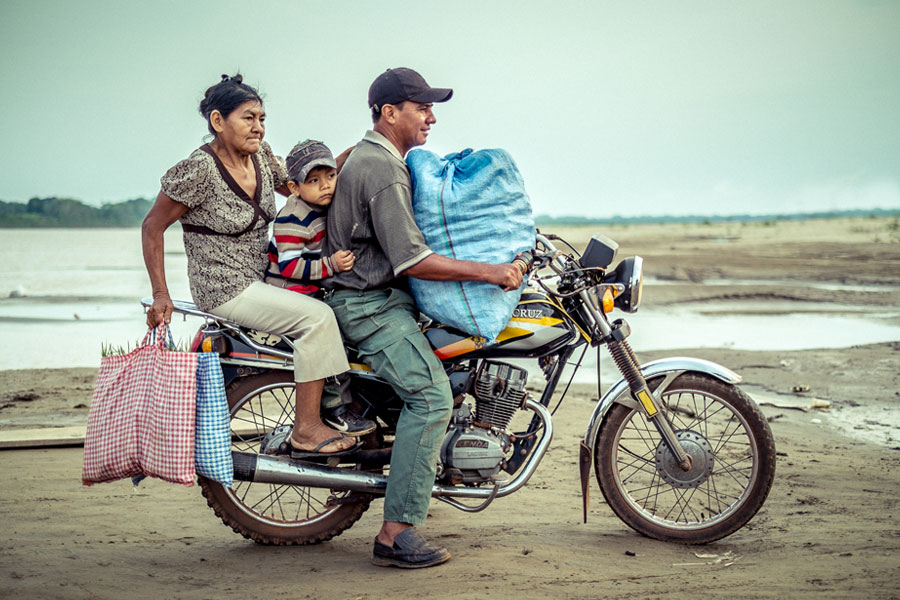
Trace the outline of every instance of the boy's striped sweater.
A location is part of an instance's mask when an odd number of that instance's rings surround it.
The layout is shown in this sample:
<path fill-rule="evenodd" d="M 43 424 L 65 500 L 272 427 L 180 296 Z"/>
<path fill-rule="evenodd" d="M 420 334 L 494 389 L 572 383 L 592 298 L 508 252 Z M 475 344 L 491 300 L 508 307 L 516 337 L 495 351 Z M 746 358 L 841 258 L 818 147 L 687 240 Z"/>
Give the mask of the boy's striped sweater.
<path fill-rule="evenodd" d="M 266 274 L 266 281 L 302 293 L 312 294 L 319 289 L 313 282 L 330 276 L 336 271 L 331 257 L 322 257 L 321 252 L 326 232 L 325 212 L 318 208 L 311 206 L 295 195 L 291 195 L 276 217 L 273 227 L 273 237 L 268 246 L 270 264 Z"/>

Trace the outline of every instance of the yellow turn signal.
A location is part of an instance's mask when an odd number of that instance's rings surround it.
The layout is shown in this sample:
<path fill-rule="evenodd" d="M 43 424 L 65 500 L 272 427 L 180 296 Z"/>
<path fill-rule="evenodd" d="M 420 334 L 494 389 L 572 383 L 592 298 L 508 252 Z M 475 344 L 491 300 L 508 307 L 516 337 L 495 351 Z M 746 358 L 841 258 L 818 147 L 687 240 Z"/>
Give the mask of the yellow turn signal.
<path fill-rule="evenodd" d="M 200 347 L 202 352 L 211 352 L 222 355 L 227 353 L 227 343 L 223 336 L 214 334 L 203 337 Z"/>
<path fill-rule="evenodd" d="M 612 287 L 607 287 L 604 291 L 602 296 L 601 303 L 602 309 L 604 313 L 609 313 L 613 311 L 614 305 L 614 295 Z"/>

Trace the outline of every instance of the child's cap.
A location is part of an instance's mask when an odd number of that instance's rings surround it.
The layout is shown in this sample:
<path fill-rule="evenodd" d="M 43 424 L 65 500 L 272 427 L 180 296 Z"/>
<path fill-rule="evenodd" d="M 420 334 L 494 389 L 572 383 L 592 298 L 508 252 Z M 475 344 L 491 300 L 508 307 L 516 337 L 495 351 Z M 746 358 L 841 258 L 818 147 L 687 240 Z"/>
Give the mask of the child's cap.
<path fill-rule="evenodd" d="M 306 140 L 295 145 L 286 158 L 286 167 L 290 179 L 303 184 L 307 176 L 312 169 L 322 166 L 336 168 L 336 163 L 331 151 L 323 142 L 314 140 Z"/>

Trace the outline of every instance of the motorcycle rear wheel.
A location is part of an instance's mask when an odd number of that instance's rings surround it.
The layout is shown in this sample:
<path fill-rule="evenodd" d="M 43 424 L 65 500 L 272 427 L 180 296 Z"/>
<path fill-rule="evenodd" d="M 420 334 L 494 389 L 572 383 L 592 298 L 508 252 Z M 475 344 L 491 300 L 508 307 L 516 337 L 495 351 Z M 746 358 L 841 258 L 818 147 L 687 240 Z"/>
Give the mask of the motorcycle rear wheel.
<path fill-rule="evenodd" d="M 730 535 L 745 525 L 763 505 L 773 483 L 776 458 L 773 436 L 766 420 L 755 403 L 736 387 L 701 374 L 684 374 L 676 379 L 662 395 L 662 404 L 674 430 L 693 460 L 691 471 L 682 471 L 661 439 L 654 425 L 639 411 L 618 403 L 610 411 L 598 437 L 594 451 L 596 475 L 607 503 L 624 522 L 640 533 L 659 540 L 689 544 L 708 543 Z"/>
<path fill-rule="evenodd" d="M 236 481 L 231 489 L 201 476 L 198 480 L 208 504 L 222 520 L 236 532 L 261 544 L 286 545 L 304 545 L 320 543 L 338 535 L 353 525 L 368 508 L 372 499 L 371 495 L 291 485 Z M 229 385 L 226 391 L 231 415 L 233 451 L 258 453 L 264 436 L 275 427 L 293 424 L 295 386 L 291 371 L 274 371 L 241 378 Z"/>

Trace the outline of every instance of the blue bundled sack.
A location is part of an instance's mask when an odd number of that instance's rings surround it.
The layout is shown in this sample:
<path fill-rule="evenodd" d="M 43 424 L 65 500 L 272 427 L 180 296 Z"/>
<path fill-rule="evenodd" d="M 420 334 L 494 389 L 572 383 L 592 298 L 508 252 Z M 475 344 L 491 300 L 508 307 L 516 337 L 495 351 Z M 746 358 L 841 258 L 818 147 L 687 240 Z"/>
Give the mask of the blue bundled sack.
<path fill-rule="evenodd" d="M 474 152 L 470 149 L 443 157 L 420 149 L 411 151 L 407 157 L 413 188 L 413 207 L 415 218 L 428 246 L 436 253 L 450 258 L 496 264 L 512 261 L 518 253 L 532 248 L 535 243 L 535 227 L 530 203 L 519 171 L 509 153 L 501 149 L 487 149 Z M 507 292 L 495 285 L 482 282 L 428 281 L 410 277 L 410 288 L 421 312 L 439 322 L 493 341 L 506 326 L 519 299 L 522 290 Z"/>

